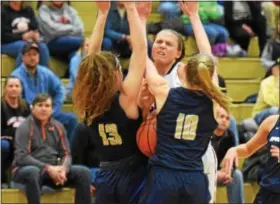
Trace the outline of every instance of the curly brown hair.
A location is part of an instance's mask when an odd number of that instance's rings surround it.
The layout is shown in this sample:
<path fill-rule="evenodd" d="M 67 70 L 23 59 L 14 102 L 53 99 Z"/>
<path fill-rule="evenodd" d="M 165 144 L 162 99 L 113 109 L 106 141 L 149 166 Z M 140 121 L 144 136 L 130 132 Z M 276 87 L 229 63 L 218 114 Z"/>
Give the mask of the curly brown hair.
<path fill-rule="evenodd" d="M 113 101 L 113 98 L 117 91 L 116 83 L 117 83 L 116 71 L 120 71 L 120 65 L 118 60 L 116 56 L 111 53 L 107 52 L 102 52 L 94 54 L 85 57 L 80 64 L 79 69 L 73 90 L 72 96 L 74 108 L 77 113 L 87 124 L 91 124 L 94 119 L 102 114 L 109 109 Z"/>

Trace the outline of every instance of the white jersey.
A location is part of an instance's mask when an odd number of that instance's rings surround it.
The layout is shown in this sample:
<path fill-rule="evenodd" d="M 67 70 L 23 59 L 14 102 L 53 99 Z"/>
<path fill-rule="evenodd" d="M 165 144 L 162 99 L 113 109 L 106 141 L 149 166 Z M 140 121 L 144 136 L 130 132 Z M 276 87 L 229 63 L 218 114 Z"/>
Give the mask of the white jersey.
<path fill-rule="evenodd" d="M 209 189 L 211 196 L 211 200 L 214 201 L 216 196 L 216 190 L 217 170 L 217 160 L 215 152 L 211 144 L 211 142 L 210 141 L 208 147 L 202 158 L 203 163 L 204 167 L 204 172 L 207 176 L 209 181 Z M 181 82 L 178 76 L 178 67 L 179 69 L 181 63 L 179 61 L 172 69 L 164 78 L 168 81 L 169 87 L 174 88 L 179 87 L 181 86 Z"/>
<path fill-rule="evenodd" d="M 179 61 L 165 77 L 164 77 L 168 82 L 169 87 L 174 88 L 180 87 L 181 85 L 180 78 L 179 80 L 178 73 L 178 68 L 179 68 L 181 63 Z"/>

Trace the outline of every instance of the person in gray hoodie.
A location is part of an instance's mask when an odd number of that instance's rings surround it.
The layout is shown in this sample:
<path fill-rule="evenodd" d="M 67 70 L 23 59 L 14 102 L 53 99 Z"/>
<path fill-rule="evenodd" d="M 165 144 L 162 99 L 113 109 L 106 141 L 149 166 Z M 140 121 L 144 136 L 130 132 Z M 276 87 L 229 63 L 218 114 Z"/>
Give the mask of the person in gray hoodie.
<path fill-rule="evenodd" d="M 38 16 L 39 28 L 45 39 L 49 48 L 51 56 L 62 58 L 68 62 L 80 47 L 83 41 L 84 25 L 75 9 L 65 2 L 61 1 L 52 1 L 47 3 L 43 3 L 40 7 L 38 12 Z"/>
<path fill-rule="evenodd" d="M 67 139 L 65 136 L 65 130 L 62 125 L 51 117 L 53 110 L 52 97 L 47 94 L 39 94 L 34 100 L 32 104 L 32 115 L 27 118 L 18 128 L 16 131 L 15 140 L 15 148 L 13 164 L 13 181 L 24 185 L 27 199 L 29 204 L 40 204 L 41 186 L 46 185 L 56 189 L 66 186 L 72 187 L 76 189 L 75 204 L 91 204 L 90 181 L 90 172 L 86 167 L 75 165 L 71 165 L 71 158 L 69 146 Z"/>

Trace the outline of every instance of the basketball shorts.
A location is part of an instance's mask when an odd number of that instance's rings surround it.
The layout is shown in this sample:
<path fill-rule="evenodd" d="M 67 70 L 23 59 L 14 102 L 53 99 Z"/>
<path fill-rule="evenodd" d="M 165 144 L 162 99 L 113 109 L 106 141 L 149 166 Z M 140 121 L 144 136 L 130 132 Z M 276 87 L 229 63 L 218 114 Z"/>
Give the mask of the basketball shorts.
<path fill-rule="evenodd" d="M 206 175 L 201 171 L 181 171 L 162 167 L 154 166 L 150 168 L 146 183 L 139 203 L 142 204 L 170 204 L 174 203 L 179 204 L 184 204 L 188 203 L 193 204 L 209 203 L 210 199 L 210 194 L 208 188 L 208 180 Z"/>
<path fill-rule="evenodd" d="M 144 186 L 144 183 L 147 176 L 147 161 L 138 161 L 138 159 L 133 156 L 132 157 L 123 159 L 124 160 L 113 162 L 100 162 L 100 171 L 96 173 L 95 183 L 96 191 L 96 203 L 105 204 L 123 204 L 121 203 L 130 204 L 134 204 L 138 203 L 140 195 Z"/>
<path fill-rule="evenodd" d="M 211 195 L 211 199 L 212 201 L 216 200 L 217 176 L 217 166 L 218 164 L 216 155 L 215 151 L 212 146 L 210 142 L 205 153 L 202 158 L 204 168 L 204 172 L 208 178 L 209 184 L 209 191 Z"/>
<path fill-rule="evenodd" d="M 279 204 L 280 202 L 280 194 L 278 193 L 274 193 L 267 190 L 262 187 L 261 187 L 258 193 L 257 194 L 253 204 Z"/>

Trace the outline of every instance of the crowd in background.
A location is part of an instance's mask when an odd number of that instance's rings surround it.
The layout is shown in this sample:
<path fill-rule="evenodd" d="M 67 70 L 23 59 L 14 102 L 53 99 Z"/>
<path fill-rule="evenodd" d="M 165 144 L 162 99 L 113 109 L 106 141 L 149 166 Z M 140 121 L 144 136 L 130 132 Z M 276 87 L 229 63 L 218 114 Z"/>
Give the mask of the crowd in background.
<path fill-rule="evenodd" d="M 8 178 L 6 174 L 12 163 L 13 159 L 15 131 L 24 120 L 31 114 L 37 114 L 34 108 L 41 100 L 38 94 L 43 93 L 49 94 L 52 108 L 52 117 L 61 123 L 61 129 L 65 129 L 65 135 L 70 144 L 67 150 L 63 149 L 65 156 L 72 146 L 73 150 L 73 163 L 87 165 L 91 170 L 93 176 L 98 168 L 98 161 L 90 162 L 86 161 L 74 153 L 84 141 L 76 141 L 79 134 L 89 134 L 86 128 L 81 125 L 76 129 L 78 125 L 78 118 L 72 113 L 66 113 L 61 110 L 64 100 L 71 100 L 72 91 L 80 62 L 87 53 L 88 41 L 84 33 L 84 25 L 76 10 L 70 4 L 61 1 L 43 2 L 38 9 L 38 17 L 30 6 L 23 6 L 23 2 L 10 2 L 2 3 L 1 24 L 1 54 L 5 54 L 16 59 L 16 66 L 10 77 L 6 81 L 4 92 L 1 103 L 1 149 L 2 187 L 8 188 Z M 239 125 L 239 129 L 230 127 L 231 116 L 223 110 L 219 110 L 219 127 L 214 134 L 212 141 L 220 163 L 227 149 L 247 140 L 249 132 L 256 132 L 257 128 L 265 118 L 279 112 L 279 87 L 280 41 L 279 2 L 231 1 L 214 1 L 212 2 L 199 2 L 199 14 L 211 44 L 213 54 L 219 57 L 246 57 L 249 44 L 251 38 L 257 35 L 260 49 L 260 59 L 267 72 L 267 76 L 261 83 L 259 92 L 255 96 L 252 118 Z M 111 8 L 107 21 L 102 46 L 102 50 L 111 51 L 124 58 L 129 58 L 131 54 L 131 46 L 128 21 L 124 6 L 116 2 Z M 177 2 L 167 1 L 161 1 L 157 10 L 162 16 L 161 24 L 148 24 L 148 34 L 156 32 L 158 26 L 173 29 L 185 36 L 193 36 L 194 34 L 188 17 L 182 14 Z M 227 186 L 229 201 L 243 200 L 243 175 L 237 169 L 233 176 L 234 182 L 230 183 L 223 179 L 222 172 L 218 172 L 218 183 Z M 49 62 L 50 56 L 63 60 L 69 65 L 69 83 L 65 89 L 60 79 L 49 69 Z M 258 167 L 252 167 L 249 158 L 244 167 L 244 181 L 258 180 L 261 175 L 262 162 L 259 155 L 265 155 L 260 153 L 250 158 L 257 160 Z M 72 167 L 75 173 L 87 172 L 84 168 Z M 151 53 L 152 41 L 148 38 L 148 52 Z M 255 177 L 251 172 L 258 168 Z M 20 162 L 20 158 L 15 158 L 16 162 Z M 91 156 L 94 152 L 86 152 Z M 32 111 L 29 107 L 33 104 Z M 34 173 L 36 170 L 28 170 Z M 80 184 L 79 188 L 85 187 Z"/>

